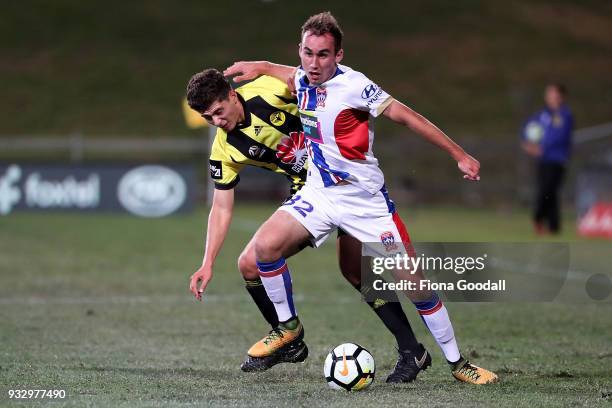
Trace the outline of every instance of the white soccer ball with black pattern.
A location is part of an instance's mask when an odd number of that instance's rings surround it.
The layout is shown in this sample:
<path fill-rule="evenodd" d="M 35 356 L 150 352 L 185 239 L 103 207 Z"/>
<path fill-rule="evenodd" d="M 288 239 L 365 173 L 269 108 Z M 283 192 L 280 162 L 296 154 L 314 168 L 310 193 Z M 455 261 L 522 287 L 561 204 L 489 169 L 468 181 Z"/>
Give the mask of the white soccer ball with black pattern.
<path fill-rule="evenodd" d="M 375 364 L 373 356 L 364 348 L 354 343 L 345 343 L 336 347 L 327 355 L 324 366 L 324 376 L 329 386 L 334 389 L 343 389 L 349 391 L 355 391 L 364 389 L 373 382 L 375 374 Z"/>

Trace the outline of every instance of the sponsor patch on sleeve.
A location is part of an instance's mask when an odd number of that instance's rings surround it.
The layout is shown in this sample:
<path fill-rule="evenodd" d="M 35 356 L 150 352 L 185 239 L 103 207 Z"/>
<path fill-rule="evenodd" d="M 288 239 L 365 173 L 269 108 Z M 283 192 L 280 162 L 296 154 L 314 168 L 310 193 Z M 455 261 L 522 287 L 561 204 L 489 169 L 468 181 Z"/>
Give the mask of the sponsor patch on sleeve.
<path fill-rule="evenodd" d="M 211 160 L 213 159 L 209 160 L 209 167 L 211 178 L 216 180 L 220 180 L 223 178 L 222 171 L 222 166 L 221 161 L 217 160 Z"/>

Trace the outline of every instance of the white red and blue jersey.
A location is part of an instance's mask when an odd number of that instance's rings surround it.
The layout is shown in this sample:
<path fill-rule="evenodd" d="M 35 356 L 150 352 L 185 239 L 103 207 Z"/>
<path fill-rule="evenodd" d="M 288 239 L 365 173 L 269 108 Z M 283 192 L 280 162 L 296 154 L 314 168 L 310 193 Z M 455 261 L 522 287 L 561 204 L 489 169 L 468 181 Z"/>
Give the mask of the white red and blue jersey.
<path fill-rule="evenodd" d="M 308 147 L 309 157 L 307 184 L 314 186 L 327 187 L 346 181 L 358 186 L 372 194 L 376 194 L 384 186 L 384 177 L 372 150 L 374 135 L 373 119 L 382 113 L 387 106 L 392 102 L 393 98 L 364 75 L 346 66 L 338 65 L 335 74 L 325 83 L 318 85 L 310 85 L 304 70 L 299 68 L 294 79 L 298 97 L 298 108 Z"/>

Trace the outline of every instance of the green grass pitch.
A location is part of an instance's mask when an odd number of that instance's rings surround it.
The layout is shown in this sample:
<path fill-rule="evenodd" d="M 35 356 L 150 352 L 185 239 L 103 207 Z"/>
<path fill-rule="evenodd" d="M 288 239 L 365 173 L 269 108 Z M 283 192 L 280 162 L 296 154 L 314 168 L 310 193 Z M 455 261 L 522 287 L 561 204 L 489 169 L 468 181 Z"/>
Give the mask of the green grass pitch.
<path fill-rule="evenodd" d="M 303 365 L 281 365 L 261 374 L 243 374 L 238 367 L 248 347 L 268 330 L 244 289 L 236 267 L 236 257 L 261 221 L 271 213 L 273 206 L 239 206 L 236 212 L 232 229 L 215 269 L 216 273 L 201 304 L 188 293 L 188 279 L 201 260 L 206 214 L 202 209 L 192 215 L 155 220 L 138 219 L 126 216 L 40 215 L 15 214 L 0 220 L 0 406 L 30 406 L 34 403 L 8 400 L 7 390 L 25 388 L 66 389 L 68 398 L 51 406 L 173 407 L 192 406 L 354 406 L 513 406 L 612 406 L 612 305 L 608 303 L 475 304 L 447 303 L 462 350 L 476 363 L 499 372 L 502 383 L 481 388 L 456 382 L 451 376 L 442 354 L 410 305 L 404 305 L 416 333 L 433 355 L 435 364 L 413 384 L 389 386 L 383 382 L 396 360 L 393 338 L 338 272 L 333 245 L 307 250 L 291 260 L 297 308 L 304 324 L 311 355 Z M 439 208 L 400 211 L 415 241 L 533 241 L 527 214 Z M 322 376 L 323 359 L 332 346 L 347 341 L 357 342 L 370 350 L 377 361 L 377 379 L 369 389 L 355 394 L 329 390 Z M 569 218 L 561 241 L 576 241 Z M 595 248 L 609 248 L 610 242 L 591 241 Z M 607 255 L 604 249 L 595 250 L 595 255 Z"/>

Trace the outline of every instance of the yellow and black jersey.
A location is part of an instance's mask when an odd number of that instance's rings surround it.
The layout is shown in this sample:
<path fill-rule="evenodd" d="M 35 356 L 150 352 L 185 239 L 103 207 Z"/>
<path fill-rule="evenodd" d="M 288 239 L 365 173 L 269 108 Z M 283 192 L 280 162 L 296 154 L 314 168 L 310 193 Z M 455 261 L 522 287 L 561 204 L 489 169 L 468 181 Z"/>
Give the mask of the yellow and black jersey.
<path fill-rule="evenodd" d="M 296 100 L 282 81 L 268 76 L 263 76 L 236 89 L 237 94 L 245 112 L 245 122 L 229 132 L 218 129 L 211 151 L 209 167 L 211 176 L 217 189 L 230 189 L 236 186 L 240 180 L 239 173 L 244 166 L 251 165 L 270 170 L 288 177 L 292 184 L 292 193 L 302 186 L 306 178 L 306 168 L 307 154 L 300 120 L 297 114 Z"/>

